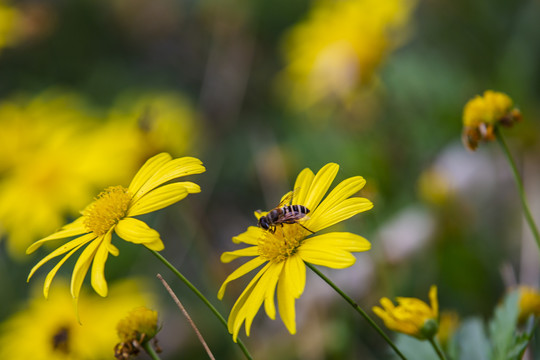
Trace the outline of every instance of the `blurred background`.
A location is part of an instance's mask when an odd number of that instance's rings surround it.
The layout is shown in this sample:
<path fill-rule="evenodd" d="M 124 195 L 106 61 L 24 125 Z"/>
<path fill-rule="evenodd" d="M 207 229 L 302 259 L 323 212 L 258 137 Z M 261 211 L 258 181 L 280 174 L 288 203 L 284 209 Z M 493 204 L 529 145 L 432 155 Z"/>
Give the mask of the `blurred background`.
<path fill-rule="evenodd" d="M 145 159 L 163 150 L 178 156 L 196 156 L 203 161 L 208 171 L 191 179 L 202 186 L 202 192 L 145 218 L 161 234 L 166 247 L 163 252 L 226 316 L 250 277 L 232 283 L 222 302 L 215 297 L 220 284 L 239 264 L 221 264 L 220 253 L 238 248 L 230 239 L 256 223 L 253 210 L 274 208 L 305 166 L 316 172 L 329 161 L 341 165 L 336 182 L 360 174 L 368 183 L 359 195 L 374 201 L 374 208 L 339 225 L 340 229 L 360 234 L 372 242 L 372 250 L 358 255 L 356 265 L 346 270 L 324 272 L 369 312 L 381 297 L 412 296 L 426 300 L 430 285 L 437 284 L 441 309 L 456 310 L 462 318 L 473 315 L 489 316 L 507 287 L 520 283 L 539 286 L 538 251 L 523 220 L 517 192 L 509 168 L 497 144 L 486 144 L 474 153 L 466 151 L 460 141 L 462 109 L 467 100 L 489 88 L 507 93 L 523 113 L 524 122 L 504 132 L 524 178 L 533 215 L 540 221 L 539 101 L 540 89 L 540 1 L 393 0 L 289 1 L 80 0 L 0 0 L 0 357 L 15 359 L 109 359 L 116 340 L 114 319 L 124 317 L 133 307 L 145 305 L 158 311 L 163 329 L 158 336 L 163 359 L 202 358 L 206 356 L 194 333 L 154 276 L 161 272 L 183 302 L 217 359 L 238 359 L 243 357 L 224 329 L 199 300 L 144 248 L 115 239 L 121 254 L 108 260 L 105 274 L 113 290 L 108 298 L 99 298 L 85 282 L 87 303 L 81 303 L 82 327 L 77 325 L 71 305 L 65 305 L 73 259 L 62 267 L 47 302 L 40 291 L 50 264 L 26 284 L 27 273 L 50 249 L 25 256 L 27 246 L 72 220 L 105 186 L 126 185 Z M 388 357 L 387 345 L 337 294 L 318 278 L 309 273 L 305 292 L 296 303 L 298 334 L 290 335 L 280 320 L 272 321 L 261 311 L 256 318 L 250 339 L 240 335 L 256 359 L 379 359 Z M 69 347 L 50 347 L 65 328 L 70 329 Z"/>

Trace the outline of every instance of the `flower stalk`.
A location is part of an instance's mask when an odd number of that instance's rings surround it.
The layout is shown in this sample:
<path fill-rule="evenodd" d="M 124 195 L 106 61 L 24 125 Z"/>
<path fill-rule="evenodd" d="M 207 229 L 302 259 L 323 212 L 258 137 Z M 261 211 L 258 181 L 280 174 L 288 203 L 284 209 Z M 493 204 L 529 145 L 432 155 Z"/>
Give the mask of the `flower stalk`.
<path fill-rule="evenodd" d="M 316 267 L 311 264 L 306 262 L 306 266 L 309 268 L 329 285 L 349 303 L 369 324 L 375 329 L 392 348 L 401 359 L 406 360 L 406 358 L 397 347 L 393 342 L 382 330 L 369 316 L 359 305 L 346 294 L 336 285 L 327 277 L 319 271 Z"/>
<path fill-rule="evenodd" d="M 429 338 L 428 339 L 428 340 L 434 349 L 438 356 L 440 360 L 446 360 L 446 358 L 443 351 L 442 351 L 440 347 L 436 341 L 434 336 Z"/>
<path fill-rule="evenodd" d="M 154 360 L 161 360 L 159 356 L 155 350 L 151 345 L 151 342 L 149 341 L 145 341 L 141 346 L 150 357 Z"/>
<path fill-rule="evenodd" d="M 528 224 L 539 249 L 540 251 L 540 234 L 529 209 L 525 194 L 523 182 L 520 175 L 514 160 L 512 156 L 501 131 L 499 127 L 495 127 L 496 137 L 510 165 L 518 190 L 519 195 L 527 224 Z"/>
<path fill-rule="evenodd" d="M 189 288 L 195 293 L 212 312 L 227 329 L 227 322 L 221 314 L 210 302 L 191 282 L 172 265 L 169 261 L 164 258 L 161 254 L 154 250 L 147 249 L 152 253 L 183 282 Z M 237 338 L 237 343 L 241 350 L 248 360 L 253 360 L 251 355 L 241 340 Z"/>

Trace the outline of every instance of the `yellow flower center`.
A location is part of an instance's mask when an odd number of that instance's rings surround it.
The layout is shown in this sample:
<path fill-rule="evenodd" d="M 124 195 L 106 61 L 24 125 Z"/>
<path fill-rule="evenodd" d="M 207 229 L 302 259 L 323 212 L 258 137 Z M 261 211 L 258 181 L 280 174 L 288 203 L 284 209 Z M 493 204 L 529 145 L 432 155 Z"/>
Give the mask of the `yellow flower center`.
<path fill-rule="evenodd" d="M 263 236 L 258 240 L 258 251 L 261 257 L 271 262 L 278 263 L 284 261 L 289 257 L 295 254 L 298 248 L 307 234 L 307 231 L 298 224 L 283 224 L 283 226 L 279 225 L 275 227 L 275 232 L 265 231 Z"/>
<path fill-rule="evenodd" d="M 94 202 L 89 205 L 82 213 L 84 217 L 84 224 L 88 231 L 92 232 L 99 236 L 106 234 L 120 220 L 125 217 L 132 197 L 127 188 L 120 186 L 115 186 L 107 188 L 98 195 Z"/>

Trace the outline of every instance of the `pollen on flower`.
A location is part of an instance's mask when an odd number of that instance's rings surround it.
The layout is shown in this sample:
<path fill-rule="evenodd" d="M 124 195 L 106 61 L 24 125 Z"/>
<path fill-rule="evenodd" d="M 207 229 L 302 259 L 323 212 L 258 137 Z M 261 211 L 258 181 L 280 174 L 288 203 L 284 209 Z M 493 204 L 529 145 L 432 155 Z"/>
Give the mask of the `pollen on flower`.
<path fill-rule="evenodd" d="M 84 224 L 88 231 L 92 232 L 99 236 L 106 234 L 113 226 L 117 224 L 119 220 L 125 217 L 132 197 L 127 188 L 120 186 L 113 186 L 107 188 L 99 194 L 96 198 L 82 213 L 84 217 Z"/>
<path fill-rule="evenodd" d="M 281 226 L 277 226 L 274 232 L 265 231 L 263 236 L 259 239 L 258 246 L 258 251 L 261 257 L 271 262 L 278 263 L 284 261 L 288 258 L 296 253 L 296 251 L 301 244 L 306 235 L 306 230 L 297 224 L 284 224 Z"/>

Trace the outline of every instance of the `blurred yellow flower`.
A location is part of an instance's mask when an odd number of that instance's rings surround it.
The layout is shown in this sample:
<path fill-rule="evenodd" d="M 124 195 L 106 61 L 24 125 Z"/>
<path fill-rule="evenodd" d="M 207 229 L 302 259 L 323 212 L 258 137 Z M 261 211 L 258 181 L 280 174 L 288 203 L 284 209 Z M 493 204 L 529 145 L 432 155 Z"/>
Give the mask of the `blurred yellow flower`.
<path fill-rule="evenodd" d="M 537 289 L 527 286 L 520 286 L 518 290 L 520 293 L 519 308 L 519 312 L 518 321 L 521 322 L 525 321 L 530 315 L 534 315 L 536 317 L 540 316 L 540 294 Z"/>
<path fill-rule="evenodd" d="M 437 287 L 434 285 L 430 288 L 429 295 L 431 307 L 424 302 L 415 298 L 397 297 L 398 306 L 395 306 L 392 301 L 385 297 L 380 300 L 382 308 L 375 306 L 372 308 L 373 312 L 383 320 L 386 326 L 391 330 L 403 333 L 417 338 L 422 340 L 433 338 L 438 330 L 438 321 L 439 315 L 438 310 Z"/>
<path fill-rule="evenodd" d="M 158 313 L 145 307 L 138 307 L 129 312 L 129 314 L 118 322 L 116 329 L 120 341 L 115 347 L 115 357 L 118 359 L 129 359 L 134 355 L 138 354 L 142 345 L 155 337 L 159 330 L 158 325 Z"/>
<path fill-rule="evenodd" d="M 167 152 L 175 156 L 182 156 L 193 150 L 193 146 L 198 140 L 197 115 L 187 99 L 178 93 L 170 92 L 138 93 L 131 91 L 120 96 L 113 106 L 108 119 L 114 123 L 122 123 L 132 128 L 139 139 L 138 142 L 144 144 L 145 150 L 144 156 L 161 152 Z"/>
<path fill-rule="evenodd" d="M 80 208 L 91 200 L 92 193 L 110 183 L 125 182 L 141 163 L 131 155 L 138 148 L 135 137 L 109 125 L 102 127 L 81 97 L 74 94 L 49 91 L 31 99 L 16 97 L 0 102 L 0 176 L 0 234 L 7 242 L 7 249 L 12 257 L 21 257 L 32 242 L 59 228 L 65 222 L 65 216 L 75 216 Z"/>
<path fill-rule="evenodd" d="M 290 30 L 284 37 L 284 51 L 287 64 L 279 79 L 280 88 L 295 107 L 306 108 L 328 97 L 348 101 L 360 85 L 370 84 L 377 68 L 388 54 L 407 39 L 409 21 L 415 2 L 407 0 L 389 0 L 385 1 L 369 0 L 348 0 L 340 1 L 320 0 L 315 2 L 306 19 Z"/>
<path fill-rule="evenodd" d="M 76 238 L 64 244 L 41 260 L 30 272 L 28 279 L 44 264 L 53 258 L 67 253 L 47 275 L 43 289 L 45 297 L 48 297 L 49 287 L 56 273 L 68 258 L 84 246 L 88 245 L 81 253 L 74 267 L 71 282 L 71 294 L 77 303 L 80 289 L 91 264 L 91 285 L 100 296 L 107 296 L 107 284 L 104 274 L 104 268 L 109 253 L 117 257 L 119 250 L 111 243 L 113 230 L 123 240 L 137 244 L 141 244 L 152 250 L 160 251 L 164 248 L 159 233 L 134 216 L 145 214 L 164 208 L 181 200 L 191 193 L 200 193 L 200 187 L 192 182 L 178 182 L 162 185 L 170 181 L 181 177 L 204 172 L 205 169 L 197 158 L 186 157 L 174 159 L 167 153 L 161 153 L 148 160 L 135 175 L 128 188 L 117 186 L 107 188 L 82 212 L 82 216 L 71 223 L 62 227 L 59 231 L 36 242 L 27 249 L 28 255 L 47 242 L 77 236 Z"/>
<path fill-rule="evenodd" d="M 245 322 L 246 333 L 249 337 L 251 324 L 263 302 L 266 313 L 271 319 L 275 319 L 276 311 L 274 300 L 277 287 L 277 298 L 280 317 L 291 334 L 296 333 L 295 310 L 295 299 L 299 298 L 303 292 L 306 278 L 305 262 L 332 268 L 346 268 L 354 264 L 356 259 L 351 253 L 370 250 L 371 244 L 361 236 L 346 232 L 333 232 L 316 235 L 312 234 L 345 220 L 361 212 L 371 209 L 374 205 L 365 198 L 351 197 L 364 186 L 365 180 L 360 176 L 351 177 L 341 182 L 322 200 L 338 172 L 339 166 L 333 163 L 328 163 L 316 175 L 307 167 L 297 177 L 291 204 L 304 206 L 310 210 L 308 219 L 299 223 L 277 225 L 274 231 L 252 226 L 245 232 L 233 238 L 234 243 L 245 243 L 252 246 L 222 254 L 221 261 L 227 263 L 240 257 L 255 257 L 241 266 L 228 276 L 219 290 L 218 298 L 222 299 L 228 283 L 265 264 L 254 277 L 235 303 L 228 318 L 228 327 L 235 341 L 241 326 Z M 290 192 L 282 200 L 290 197 Z"/>
<path fill-rule="evenodd" d="M 443 349 L 447 348 L 449 342 L 458 328 L 460 322 L 458 313 L 454 311 L 443 311 L 440 313 L 439 328 L 437 335 L 437 338 Z"/>
<path fill-rule="evenodd" d="M 66 310 L 73 306 L 72 300 L 67 291 L 68 285 L 62 281 L 57 281 L 54 295 L 45 302 L 37 290 L 28 304 L 20 311 L 12 316 L 0 325 L 0 359 L 25 360 L 29 359 L 36 360 L 97 360 L 113 358 L 115 342 L 117 342 L 116 325 L 129 309 L 141 306 L 152 306 L 153 300 L 151 295 L 140 290 L 144 287 L 140 281 L 130 280 L 112 285 L 108 299 L 102 299 L 90 294 L 80 301 L 79 306 L 84 314 L 83 324 L 79 323 L 74 313 Z"/>
<path fill-rule="evenodd" d="M 5 3 L 7 2 L 0 0 L 0 50 L 6 46 L 10 45 L 15 40 L 16 36 L 16 27 L 18 19 L 20 15 L 19 11 L 15 8 Z"/>
<path fill-rule="evenodd" d="M 477 96 L 466 103 L 463 112 L 463 130 L 462 139 L 464 144 L 468 149 L 472 150 L 476 149 L 480 141 L 491 141 L 495 140 L 494 127 L 500 124 L 506 126 L 512 126 L 514 122 L 518 121 L 522 118 L 519 110 L 513 107 L 513 102 L 511 98 L 503 93 L 490 90 L 486 90 L 483 96 Z"/>

